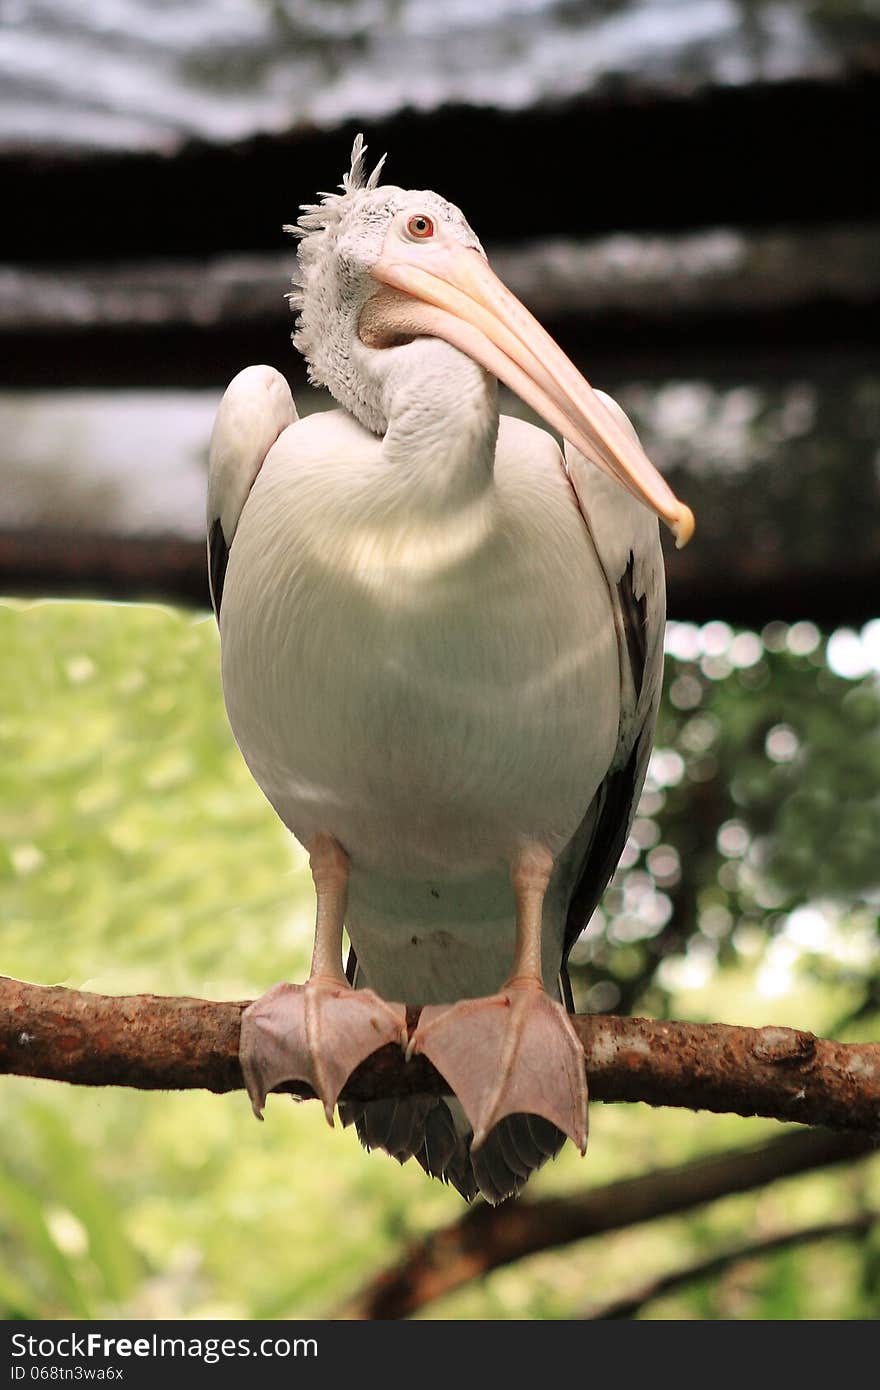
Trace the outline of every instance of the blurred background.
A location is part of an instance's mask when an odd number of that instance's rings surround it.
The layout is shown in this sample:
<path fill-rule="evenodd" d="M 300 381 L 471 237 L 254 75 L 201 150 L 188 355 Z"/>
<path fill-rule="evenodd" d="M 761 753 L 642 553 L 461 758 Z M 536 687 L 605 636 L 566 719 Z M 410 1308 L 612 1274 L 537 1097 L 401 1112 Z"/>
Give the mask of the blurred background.
<path fill-rule="evenodd" d="M 248 362 L 269 362 L 289 376 L 301 413 L 327 404 L 306 386 L 285 301 L 295 250 L 280 228 L 346 171 L 353 136 L 361 128 L 392 182 L 438 190 L 462 207 L 499 271 L 596 384 L 621 399 L 654 459 L 698 515 L 696 540 L 669 560 L 668 686 L 650 776 L 619 871 L 573 955 L 581 1009 L 801 1028 L 844 1039 L 876 1038 L 880 1011 L 880 404 L 877 122 L 880 85 L 880 10 L 872 0 L 123 0 L 0 0 L 0 167 L 5 205 L 0 244 L 0 852 L 0 972 L 90 990 L 248 997 L 307 969 L 314 906 L 304 859 L 252 784 L 226 726 L 205 576 L 203 513 L 208 433 L 225 382 Z M 127 1094 L 5 1078 L 0 1083 L 0 1309 L 7 1318 L 414 1316 L 438 1318 L 864 1318 L 880 1315 L 880 1160 L 846 1142 L 759 1120 L 594 1105 L 589 1159 L 567 1152 L 528 1186 L 539 1240 L 517 1247 L 507 1209 L 466 1211 L 457 1194 L 327 1128 L 319 1108 L 276 1097 L 258 1127 L 243 1096 Z M 455 1260 L 469 1240 L 487 1250 L 507 1231 L 506 1262 Z"/>

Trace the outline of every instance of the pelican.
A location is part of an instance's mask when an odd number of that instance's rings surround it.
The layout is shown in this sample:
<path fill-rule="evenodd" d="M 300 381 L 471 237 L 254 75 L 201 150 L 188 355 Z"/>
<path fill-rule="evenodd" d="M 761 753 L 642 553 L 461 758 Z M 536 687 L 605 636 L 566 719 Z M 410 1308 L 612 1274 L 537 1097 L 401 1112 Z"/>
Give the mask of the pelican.
<path fill-rule="evenodd" d="M 548 334 L 492 272 L 479 241 L 460 210 L 438 195 L 379 183 L 383 161 L 368 175 L 360 136 L 339 190 L 300 210 L 295 335 L 313 383 L 328 388 L 339 407 L 299 419 L 285 378 L 268 366 L 247 367 L 232 381 L 221 403 L 211 439 L 208 502 L 210 588 L 220 630 L 223 691 L 230 725 L 249 769 L 282 821 L 308 851 L 317 900 L 314 954 L 305 984 L 277 983 L 244 1013 L 240 1057 L 254 1111 L 261 1117 L 267 1092 L 288 1078 L 307 1082 L 321 1098 L 330 1124 L 343 1085 L 363 1059 L 389 1042 L 430 1059 L 454 1093 L 338 1106 L 365 1146 L 417 1162 L 469 1198 L 508 1198 L 569 1138 L 586 1150 L 587 1096 L 583 1051 L 572 1026 L 567 959 L 618 862 L 645 776 L 661 687 L 665 589 L 658 516 L 686 543 L 694 520 L 647 458 L 621 407 L 590 387 Z M 497 381 L 505 383 L 564 439 L 498 411 Z M 405 1003 L 423 1007 L 409 1036 Z M 343 970 L 343 930 L 351 948 Z"/>

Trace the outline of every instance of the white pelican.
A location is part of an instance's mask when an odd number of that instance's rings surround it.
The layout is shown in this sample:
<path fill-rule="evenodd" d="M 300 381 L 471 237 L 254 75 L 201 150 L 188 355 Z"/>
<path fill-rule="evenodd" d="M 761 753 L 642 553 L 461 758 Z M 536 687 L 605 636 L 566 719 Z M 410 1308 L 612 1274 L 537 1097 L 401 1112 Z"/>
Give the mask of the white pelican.
<path fill-rule="evenodd" d="M 347 1077 L 364 1058 L 389 1041 L 428 1055 L 458 1098 L 418 1097 L 339 1107 L 363 1140 L 491 1202 L 509 1196 L 569 1136 L 584 1151 L 587 1127 L 584 1055 L 565 1011 L 573 1006 L 565 961 L 617 865 L 644 778 L 660 692 L 665 591 L 657 516 L 685 543 L 694 521 L 650 463 L 621 408 L 591 388 L 518 300 L 496 279 L 465 216 L 436 193 L 379 185 L 380 164 L 367 178 L 360 136 L 340 191 L 302 209 L 294 342 L 341 408 L 298 419 L 286 380 L 269 366 L 246 368 L 223 397 L 211 440 L 208 515 L 211 590 L 221 632 L 223 689 L 231 726 L 249 769 L 286 826 L 309 851 L 317 898 L 315 948 L 308 982 L 276 985 L 245 1012 L 240 1056 L 254 1110 L 261 1115 L 267 1091 L 285 1079 L 306 1080 L 322 1098 L 328 1120 Z M 549 433 L 497 411 L 499 378 L 565 438 L 565 458 Z M 403 1003 L 427 1006 L 409 1039 Z M 342 973 L 343 927 L 353 947 Z"/>

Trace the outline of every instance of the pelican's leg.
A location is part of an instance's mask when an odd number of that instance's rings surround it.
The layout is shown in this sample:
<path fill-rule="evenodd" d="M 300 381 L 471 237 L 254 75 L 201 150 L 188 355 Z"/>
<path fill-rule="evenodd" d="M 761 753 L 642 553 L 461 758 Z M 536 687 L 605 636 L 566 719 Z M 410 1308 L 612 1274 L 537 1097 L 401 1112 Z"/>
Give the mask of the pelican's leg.
<path fill-rule="evenodd" d="M 239 1056 L 245 1082 L 256 1116 L 261 1119 L 267 1093 L 284 1080 L 305 1081 L 321 1099 L 330 1126 L 338 1095 L 351 1073 L 368 1056 L 389 1042 L 407 1044 L 405 1006 L 382 1001 L 371 989 L 353 990 L 346 980 L 341 965 L 343 924 L 346 910 L 349 860 L 332 836 L 320 833 L 309 843 L 310 865 L 317 895 L 316 933 L 310 976 L 304 985 L 280 983 L 254 1002 L 242 1014 Z"/>
<path fill-rule="evenodd" d="M 472 1148 L 479 1148 L 494 1125 L 511 1113 L 535 1113 L 554 1123 L 585 1152 L 587 1133 L 587 1093 L 583 1049 L 564 1008 L 549 998 L 544 989 L 541 965 L 542 906 L 553 865 L 551 854 L 541 846 L 529 845 L 516 856 L 511 872 L 517 911 L 515 957 L 510 977 L 497 995 L 423 1009 L 407 1053 L 423 1052 L 446 1079 L 460 1101 L 473 1128 Z"/>

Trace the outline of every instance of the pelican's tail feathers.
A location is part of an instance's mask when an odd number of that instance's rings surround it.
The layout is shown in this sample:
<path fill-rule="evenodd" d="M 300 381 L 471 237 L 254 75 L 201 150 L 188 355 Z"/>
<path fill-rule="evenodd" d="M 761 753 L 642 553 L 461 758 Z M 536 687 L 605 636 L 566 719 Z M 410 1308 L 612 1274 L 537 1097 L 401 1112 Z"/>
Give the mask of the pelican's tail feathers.
<path fill-rule="evenodd" d="M 366 1149 L 380 1148 L 402 1163 L 414 1157 L 428 1175 L 449 1183 L 469 1202 L 479 1193 L 493 1205 L 519 1193 L 531 1174 L 558 1153 L 566 1139 L 559 1129 L 539 1116 L 524 1114 L 509 1115 L 493 1128 L 478 1151 L 471 1150 L 472 1132 L 460 1104 L 455 1099 L 430 1095 L 366 1102 L 340 1102 L 339 1114 L 344 1126 L 355 1125 L 359 1139 Z"/>

